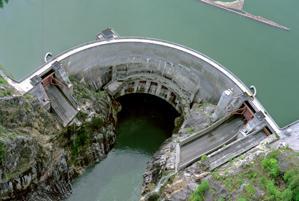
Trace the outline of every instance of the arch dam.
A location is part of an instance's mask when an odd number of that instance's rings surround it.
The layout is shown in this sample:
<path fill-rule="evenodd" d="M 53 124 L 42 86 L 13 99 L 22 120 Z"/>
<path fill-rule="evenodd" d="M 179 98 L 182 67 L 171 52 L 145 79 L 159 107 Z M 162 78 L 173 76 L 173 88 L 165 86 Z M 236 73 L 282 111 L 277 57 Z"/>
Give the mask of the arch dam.
<path fill-rule="evenodd" d="M 211 169 L 219 166 L 234 157 L 243 153 L 257 145 L 268 136 L 281 137 L 286 130 L 280 129 L 255 96 L 255 90 L 250 89 L 226 68 L 203 54 L 179 45 L 154 39 L 140 38 L 120 38 L 112 29 L 107 29 L 97 35 L 96 41 L 81 45 L 52 58 L 21 82 L 16 82 L 7 77 L 7 81 L 18 90 L 21 94 L 30 93 L 37 97 L 40 103 L 46 108 L 54 111 L 65 127 L 75 118 L 79 110 L 76 100 L 72 95 L 72 84 L 68 76 L 76 76 L 95 90 L 105 89 L 111 96 L 116 98 L 130 93 L 144 93 L 154 95 L 166 101 L 184 116 L 188 115 L 194 103 L 198 103 L 206 101 L 217 105 L 212 115 L 213 123 L 204 129 L 195 130 L 188 136 L 178 140 L 176 148 L 176 169 L 178 170 L 188 166 L 199 159 L 203 155 L 208 155 Z M 286 129 L 290 131 L 290 126 Z"/>

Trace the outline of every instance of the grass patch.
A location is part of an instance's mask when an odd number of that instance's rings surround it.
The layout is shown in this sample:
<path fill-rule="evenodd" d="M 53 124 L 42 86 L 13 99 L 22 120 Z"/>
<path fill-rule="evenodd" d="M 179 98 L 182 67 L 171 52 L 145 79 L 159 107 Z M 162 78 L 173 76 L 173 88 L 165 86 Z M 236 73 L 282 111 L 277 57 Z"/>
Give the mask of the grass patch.
<path fill-rule="evenodd" d="M 194 132 L 194 128 L 190 127 L 188 127 L 187 129 L 186 127 L 186 132 L 190 134 L 192 134 Z"/>
<path fill-rule="evenodd" d="M 192 193 L 188 200 L 189 201 L 202 201 L 204 200 L 204 196 L 205 194 L 209 189 L 209 185 L 208 181 L 204 180 L 206 181 L 201 182 L 201 184 L 197 187 L 196 191 Z"/>
<path fill-rule="evenodd" d="M 200 161 L 203 162 L 208 160 L 208 156 L 205 154 L 200 157 Z"/>

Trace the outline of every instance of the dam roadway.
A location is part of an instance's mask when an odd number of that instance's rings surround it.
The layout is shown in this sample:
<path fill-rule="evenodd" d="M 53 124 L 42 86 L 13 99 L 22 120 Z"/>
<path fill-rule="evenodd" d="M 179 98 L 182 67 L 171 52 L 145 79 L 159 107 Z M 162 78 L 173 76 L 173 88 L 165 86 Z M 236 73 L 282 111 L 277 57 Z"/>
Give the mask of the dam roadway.
<path fill-rule="evenodd" d="M 184 143 L 184 140 L 180 145 L 180 156 L 179 169 L 183 168 L 187 166 L 197 160 L 203 155 L 209 152 L 225 143 L 230 141 L 237 137 L 238 132 L 244 123 L 242 119 L 238 118 L 233 118 L 226 121 L 218 126 L 214 129 L 210 131 L 205 132 L 201 134 L 195 139 Z"/>

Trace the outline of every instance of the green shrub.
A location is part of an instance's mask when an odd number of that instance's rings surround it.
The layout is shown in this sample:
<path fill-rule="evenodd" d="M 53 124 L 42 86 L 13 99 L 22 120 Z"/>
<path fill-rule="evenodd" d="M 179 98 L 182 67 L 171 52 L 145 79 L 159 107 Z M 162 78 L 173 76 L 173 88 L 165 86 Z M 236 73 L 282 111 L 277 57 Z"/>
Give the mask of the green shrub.
<path fill-rule="evenodd" d="M 7 83 L 5 79 L 4 78 L 0 76 L 0 84 L 6 84 Z"/>
<path fill-rule="evenodd" d="M 88 123 L 88 127 L 93 131 L 97 130 L 102 127 L 103 123 L 103 119 L 100 117 L 96 117 L 94 118 L 93 118 L 91 122 Z"/>
<path fill-rule="evenodd" d="M 0 165 L 1 165 L 4 159 L 5 155 L 5 145 L 1 143 L 0 144 Z"/>
<path fill-rule="evenodd" d="M 272 178 L 276 178 L 280 173 L 279 167 L 277 159 L 276 159 L 272 157 L 266 157 L 266 158 L 262 160 L 262 166 L 268 173 Z"/>
<path fill-rule="evenodd" d="M 288 186 L 287 190 L 288 189 L 291 192 L 293 200 L 298 201 L 299 201 L 299 170 L 298 168 L 293 170 L 287 171 L 284 175 L 284 179 Z"/>
<path fill-rule="evenodd" d="M 264 180 L 263 182 L 266 189 L 269 194 L 269 199 L 274 201 L 275 200 L 279 200 L 280 195 L 280 191 L 278 189 L 275 185 L 273 181 L 265 178 L 262 180 Z"/>
<path fill-rule="evenodd" d="M 71 148 L 73 157 L 75 157 L 77 156 L 79 152 L 81 147 L 82 147 L 90 141 L 90 135 L 91 135 L 90 131 L 86 125 L 84 125 L 77 129 L 76 134 L 74 137 Z"/>
<path fill-rule="evenodd" d="M 203 154 L 200 158 L 201 161 L 205 161 L 208 160 L 208 156 L 204 154 L 204 156 Z"/>
<path fill-rule="evenodd" d="M 246 201 L 248 200 L 242 197 L 240 198 L 238 198 L 237 201 Z"/>
<path fill-rule="evenodd" d="M 189 201 L 202 201 L 204 200 L 204 196 L 205 192 L 209 189 L 209 185 L 208 181 L 204 180 L 206 181 L 201 182 L 201 184 L 197 187 L 196 191 L 192 193 L 193 194 L 189 197 Z"/>
<path fill-rule="evenodd" d="M 293 199 L 292 200 L 293 195 L 292 191 L 288 188 L 282 191 L 281 192 L 275 184 L 274 181 L 269 179 L 263 178 L 263 181 L 262 181 L 267 192 L 268 192 L 268 197 L 267 195 L 266 200 L 277 201 L 292 201 Z"/>
<path fill-rule="evenodd" d="M 280 196 L 281 200 L 286 201 L 292 201 L 293 200 L 293 192 L 289 189 L 288 188 L 286 189 L 282 192 Z M 294 199 L 295 201 L 299 201 L 295 199 Z"/>
<path fill-rule="evenodd" d="M 224 197 L 220 197 L 216 200 L 219 201 L 225 201 L 225 198 Z"/>

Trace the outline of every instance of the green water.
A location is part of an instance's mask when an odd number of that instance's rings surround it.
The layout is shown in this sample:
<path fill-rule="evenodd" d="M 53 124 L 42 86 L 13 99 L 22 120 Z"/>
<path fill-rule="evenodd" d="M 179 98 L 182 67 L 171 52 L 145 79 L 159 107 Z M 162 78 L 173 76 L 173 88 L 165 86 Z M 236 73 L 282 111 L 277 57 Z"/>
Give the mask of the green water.
<path fill-rule="evenodd" d="M 117 131 L 117 139 L 116 144 L 112 151 L 108 154 L 107 158 L 98 164 L 91 168 L 82 176 L 75 181 L 73 187 L 73 193 L 67 201 L 135 201 L 139 200 L 143 178 L 147 163 L 155 152 L 157 151 L 162 142 L 170 136 L 174 126 L 174 118 L 178 115 L 176 111 L 165 102 L 161 102 L 161 100 L 153 96 L 147 95 L 145 96 L 136 94 L 123 97 L 119 100 L 122 105 L 122 112 L 118 115 L 119 121 Z"/>
<path fill-rule="evenodd" d="M 143 179 L 142 176 L 145 171 L 147 161 L 149 161 L 152 153 L 140 149 L 136 149 L 132 146 L 128 147 L 124 139 L 126 137 L 131 138 L 132 141 L 136 140 L 141 141 L 144 136 L 153 133 L 151 140 L 149 143 L 157 145 L 162 142 L 161 136 L 164 136 L 163 131 L 158 128 L 154 128 L 146 119 L 131 118 L 120 124 L 120 128 L 118 131 L 119 136 L 116 147 L 108 154 L 107 158 L 95 166 L 90 168 L 86 173 L 75 181 L 73 185 L 73 193 L 67 201 L 137 201 L 141 191 L 141 187 Z M 144 128 L 148 132 L 142 132 Z M 157 146 L 154 146 L 150 149 L 157 148 Z M 136 143 L 130 142 L 131 145 Z"/>

